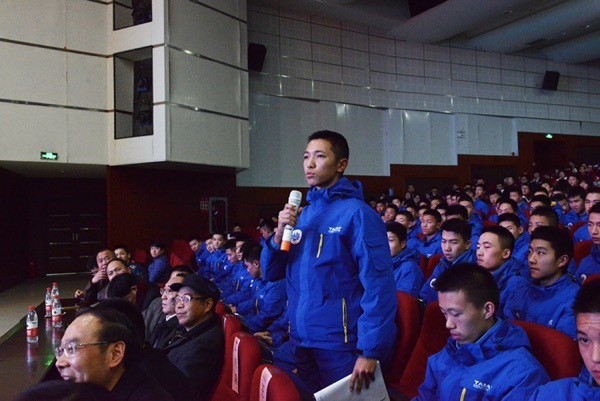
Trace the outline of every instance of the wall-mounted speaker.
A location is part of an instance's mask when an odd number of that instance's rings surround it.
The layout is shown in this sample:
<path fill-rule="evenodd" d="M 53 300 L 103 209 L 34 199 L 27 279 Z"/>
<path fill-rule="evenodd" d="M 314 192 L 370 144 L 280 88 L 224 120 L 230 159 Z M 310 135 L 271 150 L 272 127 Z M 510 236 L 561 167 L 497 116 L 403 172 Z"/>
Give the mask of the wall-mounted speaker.
<path fill-rule="evenodd" d="M 251 71 L 261 72 L 262 70 L 267 50 L 264 45 L 250 42 L 248 44 L 248 70 Z"/>
<path fill-rule="evenodd" d="M 542 85 L 542 89 L 556 91 L 558 86 L 560 75 L 560 73 L 556 71 L 546 71 L 544 77 L 543 83 Z"/>

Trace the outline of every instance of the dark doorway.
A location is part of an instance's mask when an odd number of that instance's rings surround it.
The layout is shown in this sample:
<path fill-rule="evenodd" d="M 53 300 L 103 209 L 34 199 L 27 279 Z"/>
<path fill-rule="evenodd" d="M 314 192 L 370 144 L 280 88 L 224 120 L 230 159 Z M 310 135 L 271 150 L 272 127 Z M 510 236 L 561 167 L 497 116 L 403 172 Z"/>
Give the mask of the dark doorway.
<path fill-rule="evenodd" d="M 556 137 L 551 139 L 539 140 L 534 141 L 534 161 L 537 171 L 544 172 L 549 172 L 558 166 L 563 166 L 567 165 L 567 146 L 565 142 L 566 141 L 556 140 Z"/>

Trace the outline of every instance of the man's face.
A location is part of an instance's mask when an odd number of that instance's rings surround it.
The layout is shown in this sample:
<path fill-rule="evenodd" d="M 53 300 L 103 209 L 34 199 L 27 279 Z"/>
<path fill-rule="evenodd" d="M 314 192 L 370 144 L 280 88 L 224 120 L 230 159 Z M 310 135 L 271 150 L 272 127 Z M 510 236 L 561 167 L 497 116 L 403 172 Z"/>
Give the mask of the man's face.
<path fill-rule="evenodd" d="M 436 209 L 436 208 L 441 202 L 441 200 L 436 198 L 437 199 L 432 199 L 430 203 L 430 208 L 432 209 Z"/>
<path fill-rule="evenodd" d="M 393 233 L 388 231 L 387 234 L 388 242 L 390 249 L 391 256 L 393 257 L 400 253 L 405 247 L 406 245 L 406 241 L 400 241 L 397 236 Z"/>
<path fill-rule="evenodd" d="M 441 245 L 444 256 L 448 261 L 453 262 L 459 258 L 464 252 L 470 248 L 471 244 L 470 240 L 465 241 L 462 236 L 457 233 L 451 231 L 447 231 L 443 230 L 442 235 Z"/>
<path fill-rule="evenodd" d="M 115 344 L 109 344 L 105 345 L 90 345 L 77 348 L 75 355 L 69 357 L 63 353 L 56 361 L 56 366 L 62 378 L 67 381 L 79 383 L 91 383 L 106 387 L 110 374 L 111 363 L 109 355 L 110 349 Z M 100 329 L 100 322 L 96 317 L 86 314 L 75 319 L 67 328 L 61 341 L 61 346 L 65 347 L 69 344 L 83 344 L 99 342 L 100 341 L 97 335 Z"/>
<path fill-rule="evenodd" d="M 405 215 L 401 214 L 398 214 L 395 219 L 395 221 L 402 225 L 408 230 L 410 227 L 410 223 L 408 219 Z"/>
<path fill-rule="evenodd" d="M 396 211 L 392 208 L 386 208 L 384 215 L 384 221 L 387 222 L 393 222 L 395 219 L 396 215 Z"/>
<path fill-rule="evenodd" d="M 189 242 L 189 245 L 191 249 L 194 253 L 198 252 L 198 251 L 200 248 L 200 243 L 197 239 L 193 239 L 193 240 Z"/>
<path fill-rule="evenodd" d="M 561 209 L 564 213 L 568 213 L 570 209 L 569 206 L 569 202 L 565 199 L 563 199 L 558 202 L 561 208 Z"/>
<path fill-rule="evenodd" d="M 115 258 L 115 256 L 113 252 L 108 250 L 105 250 L 98 253 L 96 259 L 97 265 L 99 269 L 100 270 L 106 272 L 106 269 L 109 261 Z"/>
<path fill-rule="evenodd" d="M 585 204 L 585 209 L 588 214 L 591 207 L 597 203 L 600 203 L 600 194 L 598 193 L 590 193 L 586 195 Z"/>
<path fill-rule="evenodd" d="M 453 339 L 460 345 L 476 342 L 488 329 L 490 324 L 486 318 L 486 307 L 476 308 L 472 303 L 468 302 L 466 296 L 462 290 L 456 292 L 438 292 L 439 306 L 446 320 L 446 328 L 448 328 Z"/>
<path fill-rule="evenodd" d="M 500 196 L 499 195 L 494 193 L 490 195 L 489 199 L 492 205 L 496 205 L 497 201 L 498 200 Z"/>
<path fill-rule="evenodd" d="M 524 197 L 530 195 L 531 191 L 529 186 L 527 185 L 522 185 L 521 187 L 521 191 Z"/>
<path fill-rule="evenodd" d="M 304 159 L 303 163 L 306 180 L 309 186 L 314 186 L 318 189 L 327 188 L 336 183 L 345 169 L 347 163 L 347 159 L 337 160 L 333 152 L 329 141 L 322 139 L 315 139 L 308 143 L 303 157 Z"/>
<path fill-rule="evenodd" d="M 241 249 L 244 243 L 244 241 L 236 241 L 236 250 L 235 250 L 238 261 L 242 260 L 242 256 L 243 256 Z"/>
<path fill-rule="evenodd" d="M 436 234 L 438 230 L 440 225 L 432 215 L 426 214 L 421 219 L 421 223 L 422 231 L 425 236 L 432 236 Z"/>
<path fill-rule="evenodd" d="M 600 313 L 579 313 L 576 317 L 577 337 L 580 354 L 583 360 L 585 366 L 590 373 L 597 387 L 600 385 Z"/>
<path fill-rule="evenodd" d="M 499 225 L 505 228 L 509 231 L 510 231 L 516 241 L 522 234 L 523 232 L 523 227 L 521 226 L 517 226 L 511 221 L 504 221 L 499 223 Z"/>
<path fill-rule="evenodd" d="M 510 192 L 509 197 L 511 199 L 517 203 L 518 204 L 521 202 L 522 198 L 522 196 L 517 192 Z"/>
<path fill-rule="evenodd" d="M 479 186 L 475 188 L 475 194 L 476 198 L 481 199 L 485 196 L 485 191 L 481 186 L 480 188 Z"/>
<path fill-rule="evenodd" d="M 254 278 L 256 278 L 260 276 L 260 265 L 258 261 L 255 261 L 251 262 L 247 260 L 244 260 L 244 263 L 249 274 Z"/>
<path fill-rule="evenodd" d="M 150 249 L 150 253 L 153 258 L 155 258 L 159 256 L 164 253 L 164 249 L 155 246 L 151 246 Z"/>
<path fill-rule="evenodd" d="M 235 249 L 226 249 L 226 253 L 228 262 L 233 265 L 238 263 L 239 261 Z"/>
<path fill-rule="evenodd" d="M 180 325 L 184 327 L 188 331 L 195 327 L 209 318 L 209 313 L 213 301 L 205 299 L 198 294 L 194 293 L 193 289 L 187 287 L 183 287 L 178 291 L 178 296 L 188 295 L 192 298 L 189 303 L 180 302 L 175 304 L 175 309 L 177 318 Z"/>
<path fill-rule="evenodd" d="M 130 260 L 131 255 L 125 249 L 121 248 L 114 249 L 115 257 L 123 260 L 128 264 Z"/>
<path fill-rule="evenodd" d="M 517 212 L 513 210 L 512 206 L 508 203 L 502 203 L 497 206 L 497 214 L 500 215 L 504 214 L 505 213 L 511 213 L 515 214 Z"/>
<path fill-rule="evenodd" d="M 577 185 L 578 185 L 579 181 L 578 181 L 577 177 L 573 176 L 569 176 L 567 179 L 568 184 L 573 187 Z"/>
<path fill-rule="evenodd" d="M 165 285 L 163 292 L 161 296 L 161 300 L 162 312 L 167 316 L 175 314 L 176 310 L 175 309 L 175 305 L 172 300 L 177 296 L 178 292 L 171 289 L 171 285 L 177 283 L 182 283 L 184 278 L 182 277 L 175 276 L 170 278 L 168 282 Z"/>
<path fill-rule="evenodd" d="M 592 240 L 595 245 L 600 245 L 600 213 L 593 213 L 589 215 L 587 226 Z"/>
<path fill-rule="evenodd" d="M 214 251 L 213 243 L 212 238 L 210 238 L 205 241 L 205 246 L 208 252 L 211 253 Z"/>
<path fill-rule="evenodd" d="M 272 232 L 270 230 L 267 226 L 262 226 L 260 227 L 259 228 L 259 232 L 262 238 L 266 239 L 270 236 Z"/>
<path fill-rule="evenodd" d="M 393 204 L 398 208 L 402 207 L 401 206 L 401 202 L 400 199 L 396 198 L 395 197 L 392 201 Z"/>
<path fill-rule="evenodd" d="M 568 199 L 569 205 L 569 206 L 574 212 L 579 214 L 580 213 L 584 210 L 584 202 L 580 195 L 575 197 L 571 197 Z"/>
<path fill-rule="evenodd" d="M 541 206 L 546 206 L 542 203 L 544 202 L 536 201 L 532 201 L 530 205 L 530 211 L 532 212 L 537 208 Z"/>
<path fill-rule="evenodd" d="M 540 226 L 550 226 L 550 222 L 549 218 L 545 216 L 534 215 L 530 217 L 530 219 L 528 229 L 528 233 L 531 235 L 536 228 Z"/>
<path fill-rule="evenodd" d="M 471 217 L 474 211 L 474 208 L 472 202 L 466 201 L 460 201 L 459 204 L 460 205 L 464 206 L 467 210 L 468 214 L 468 218 L 472 218 Z"/>
<path fill-rule="evenodd" d="M 547 286 L 552 284 L 561 277 L 563 273 L 562 269 L 568 262 L 568 257 L 557 255 L 549 242 L 541 239 L 535 239 L 531 241 L 529 249 L 528 261 L 532 279 L 539 281 L 541 286 Z"/>
<path fill-rule="evenodd" d="M 225 239 L 223 235 L 219 234 L 214 234 L 212 238 L 212 244 L 214 249 L 217 250 L 221 249 L 225 242 Z"/>
<path fill-rule="evenodd" d="M 478 241 L 476 253 L 477 257 L 477 264 L 492 272 L 500 268 L 505 261 L 510 257 L 510 250 L 502 248 L 499 237 L 493 233 L 487 232 L 481 235 Z"/>
<path fill-rule="evenodd" d="M 125 273 L 130 273 L 130 269 L 118 260 L 114 260 L 108 264 L 106 269 L 107 275 L 109 281 L 112 281 L 117 275 Z"/>
<path fill-rule="evenodd" d="M 513 177 L 506 177 L 505 180 L 505 184 L 510 187 L 511 186 L 513 186 L 515 182 L 514 181 Z"/>
<path fill-rule="evenodd" d="M 376 205 L 375 210 L 378 214 L 382 214 L 384 212 L 385 208 L 385 204 L 381 202 L 378 202 Z"/>

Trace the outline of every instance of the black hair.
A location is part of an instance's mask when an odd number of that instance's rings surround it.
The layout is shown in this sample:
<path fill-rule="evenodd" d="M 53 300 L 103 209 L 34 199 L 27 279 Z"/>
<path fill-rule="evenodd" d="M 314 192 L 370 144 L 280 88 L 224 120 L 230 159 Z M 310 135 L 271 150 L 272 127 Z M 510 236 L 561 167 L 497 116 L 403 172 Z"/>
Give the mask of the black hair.
<path fill-rule="evenodd" d="M 559 221 L 559 220 L 558 216 L 556 212 L 553 208 L 546 206 L 542 206 L 537 208 L 536 208 L 531 212 L 530 219 L 534 216 L 538 216 L 545 217 L 549 220 L 549 225 L 554 227 L 558 227 Z"/>
<path fill-rule="evenodd" d="M 461 236 L 464 242 L 471 240 L 472 231 L 472 227 L 467 221 L 459 219 L 449 219 L 444 222 L 441 227 L 441 231 L 453 232 Z"/>
<path fill-rule="evenodd" d="M 150 248 L 154 247 L 157 248 L 162 249 L 160 250 L 165 250 L 165 246 L 163 242 L 159 241 L 155 241 L 150 244 Z"/>
<path fill-rule="evenodd" d="M 136 286 L 140 283 L 137 277 L 130 273 L 123 273 L 114 277 L 110 282 L 107 289 L 107 298 L 121 298 L 129 294 L 133 286 Z"/>
<path fill-rule="evenodd" d="M 596 314 L 600 313 L 600 280 L 593 280 L 584 283 L 578 292 L 573 303 L 573 311 L 575 315 L 582 313 L 592 313 Z"/>
<path fill-rule="evenodd" d="M 407 210 L 403 210 L 398 212 L 398 215 L 402 215 L 406 217 L 409 222 L 413 222 L 415 219 L 412 213 Z"/>
<path fill-rule="evenodd" d="M 429 215 L 434 217 L 437 223 L 440 223 L 442 220 L 441 215 L 437 210 L 431 209 L 426 209 L 423 215 Z M 420 207 L 419 210 L 421 209 Z"/>
<path fill-rule="evenodd" d="M 172 272 L 177 272 L 176 276 L 181 277 L 183 277 L 188 274 L 193 274 L 195 273 L 193 269 L 190 266 L 186 265 L 177 265 L 172 268 Z"/>
<path fill-rule="evenodd" d="M 386 223 L 386 232 L 390 232 L 394 234 L 398 239 L 401 243 L 402 242 L 407 240 L 407 232 L 406 227 L 405 227 L 399 223 L 395 222 L 388 222 L 390 223 Z"/>
<path fill-rule="evenodd" d="M 120 298 L 104 299 L 93 308 L 97 310 L 112 309 L 119 311 L 127 317 L 132 324 L 135 330 L 134 333 L 142 346 L 145 344 L 145 328 L 144 317 L 137 307 L 132 303 Z"/>
<path fill-rule="evenodd" d="M 498 225 L 502 222 L 508 221 L 513 223 L 517 227 L 522 227 L 522 223 L 520 219 L 517 215 L 510 213 L 505 213 L 503 214 L 498 216 Z"/>
<path fill-rule="evenodd" d="M 462 220 L 468 220 L 468 210 L 464 206 L 457 204 L 452 204 L 454 205 L 450 205 L 445 209 L 446 211 L 445 215 L 448 216 L 457 215 L 461 216 Z"/>
<path fill-rule="evenodd" d="M 579 186 L 576 186 L 569 189 L 567 197 L 568 199 L 575 198 L 579 196 L 583 201 L 585 198 L 587 193 L 586 190 Z"/>
<path fill-rule="evenodd" d="M 472 204 L 473 204 L 474 201 L 473 201 L 472 197 L 466 194 L 462 194 L 458 199 L 458 202 L 464 201 L 462 202 L 468 202 Z"/>
<path fill-rule="evenodd" d="M 573 259 L 574 249 L 574 245 L 568 231 L 559 227 L 549 226 L 539 226 L 531 233 L 531 241 L 539 239 L 546 241 L 551 245 L 555 253 L 556 259 L 564 255 L 568 256 L 569 260 Z M 567 265 L 563 268 L 566 269 Z"/>
<path fill-rule="evenodd" d="M 513 210 L 514 213 L 518 213 L 519 209 L 517 203 L 513 200 L 507 197 L 503 197 L 499 199 L 498 200 L 496 204 L 499 205 L 506 203 L 510 205 Z"/>
<path fill-rule="evenodd" d="M 540 202 L 544 204 L 546 206 L 551 206 L 551 201 L 549 197 L 544 195 L 537 195 L 533 196 L 530 202 L 531 203 L 536 202 Z"/>
<path fill-rule="evenodd" d="M 396 214 L 398 213 L 398 209 L 397 206 L 391 203 L 390 203 L 386 205 L 386 209 L 389 208 L 393 209 Z"/>
<path fill-rule="evenodd" d="M 512 253 L 514 249 L 515 239 L 512 233 L 505 228 L 501 226 L 497 225 L 498 226 L 489 226 L 482 229 L 482 235 L 485 233 L 491 233 L 497 236 L 502 249 L 509 249 Z"/>
<path fill-rule="evenodd" d="M 256 261 L 260 261 L 261 251 L 262 253 L 262 246 L 259 244 L 254 243 L 246 249 L 243 249 L 243 260 L 247 262 L 252 263 Z"/>
<path fill-rule="evenodd" d="M 236 247 L 236 240 L 234 239 L 230 239 L 224 244 L 223 249 L 226 250 L 228 249 L 231 250 L 235 251 Z"/>
<path fill-rule="evenodd" d="M 588 216 L 592 214 L 593 213 L 600 213 L 600 203 L 595 203 L 590 209 L 588 213 Z"/>
<path fill-rule="evenodd" d="M 522 192 L 521 188 L 517 186 L 512 186 L 514 187 L 509 188 L 509 194 L 512 193 L 516 193 L 520 196 L 524 195 L 522 193 Z"/>
<path fill-rule="evenodd" d="M 472 304 L 477 308 L 482 308 L 487 302 L 491 302 L 495 305 L 495 310 L 498 310 L 500 296 L 497 284 L 491 273 L 484 268 L 475 264 L 469 263 L 459 263 L 441 273 L 436 280 L 434 284 L 435 289 L 439 292 L 457 292 L 462 291 L 465 295 L 468 302 Z"/>
<path fill-rule="evenodd" d="M 126 245 L 122 244 L 118 244 L 113 247 L 113 252 L 117 249 L 122 249 L 128 254 L 130 254 L 131 253 L 129 249 Z"/>
<path fill-rule="evenodd" d="M 327 141 L 331 144 L 331 148 L 336 158 L 336 162 L 345 159 L 349 159 L 349 148 L 348 143 L 345 137 L 337 132 L 326 130 L 322 130 L 312 133 L 308 138 L 308 142 L 313 140 L 322 139 Z"/>

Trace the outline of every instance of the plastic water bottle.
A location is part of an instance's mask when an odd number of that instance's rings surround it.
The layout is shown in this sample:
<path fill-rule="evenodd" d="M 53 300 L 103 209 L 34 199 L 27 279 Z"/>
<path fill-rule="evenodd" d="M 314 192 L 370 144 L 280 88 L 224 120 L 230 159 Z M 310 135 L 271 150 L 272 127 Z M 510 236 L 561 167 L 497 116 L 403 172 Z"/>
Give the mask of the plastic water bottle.
<path fill-rule="evenodd" d="M 51 293 L 51 288 L 47 287 L 46 291 L 45 300 L 45 317 L 49 318 L 50 317 L 52 316 L 52 307 L 53 299 Z"/>
<path fill-rule="evenodd" d="M 60 295 L 58 287 L 57 282 L 53 282 L 52 285 L 52 287 L 51 294 L 53 300 L 55 295 L 58 296 Z"/>
<path fill-rule="evenodd" d="M 34 306 L 29 306 L 29 310 L 27 314 L 26 321 L 26 334 L 28 343 L 38 343 L 38 316 L 35 310 Z"/>
<path fill-rule="evenodd" d="M 58 295 L 54 295 L 54 298 L 52 306 L 52 319 L 53 327 L 62 327 L 62 308 Z"/>

